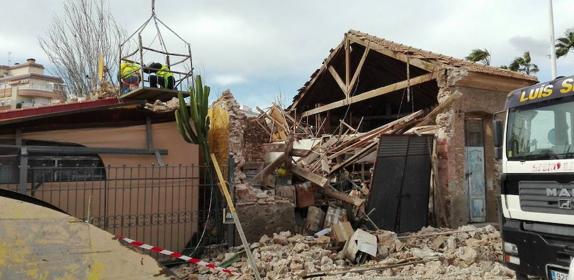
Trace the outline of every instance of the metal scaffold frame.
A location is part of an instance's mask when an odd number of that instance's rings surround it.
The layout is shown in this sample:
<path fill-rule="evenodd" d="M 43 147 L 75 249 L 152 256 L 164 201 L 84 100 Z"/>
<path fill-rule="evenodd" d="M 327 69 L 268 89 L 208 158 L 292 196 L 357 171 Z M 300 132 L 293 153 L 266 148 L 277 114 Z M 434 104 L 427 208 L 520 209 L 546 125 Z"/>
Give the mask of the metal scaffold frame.
<path fill-rule="evenodd" d="M 144 64 L 144 51 L 148 51 L 166 56 L 165 63 L 170 68 L 170 72 L 179 76 L 179 77 L 175 79 L 175 88 L 183 92 L 183 82 L 185 81 L 190 84 L 189 79 L 193 77 L 193 65 L 191 47 L 189 43 L 158 18 L 155 9 L 155 0 L 152 0 L 152 12 L 150 17 L 120 44 L 120 58 L 119 63 L 126 62 L 136 63 L 140 65 L 140 88 L 145 88 L 144 81 L 144 70 L 151 69 Z M 181 53 L 173 53 L 168 51 L 163 37 L 160 30 L 160 26 L 165 28 L 183 42 L 187 48 L 187 54 Z M 152 43 L 158 38 L 161 48 L 161 50 L 154 49 L 143 45 L 142 33 L 151 22 L 156 29 L 156 36 L 152 42 Z M 138 46 L 136 50 L 130 51 L 124 56 L 123 52 L 127 46 L 126 44 L 137 35 Z M 185 63 L 189 63 L 190 69 L 188 72 L 183 72 L 171 70 L 173 66 L 179 65 Z M 171 63 L 170 56 L 181 58 L 178 61 Z M 139 54 L 135 59 L 131 58 L 133 56 Z"/>

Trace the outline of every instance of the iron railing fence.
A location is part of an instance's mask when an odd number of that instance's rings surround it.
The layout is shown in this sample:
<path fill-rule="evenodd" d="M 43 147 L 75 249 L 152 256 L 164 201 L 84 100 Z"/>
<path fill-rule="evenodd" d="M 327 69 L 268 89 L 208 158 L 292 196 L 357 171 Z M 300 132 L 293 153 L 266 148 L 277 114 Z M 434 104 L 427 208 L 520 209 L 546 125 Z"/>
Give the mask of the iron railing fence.
<path fill-rule="evenodd" d="M 210 180 L 210 169 L 196 165 L 189 166 L 177 165 L 178 166 L 92 167 L 47 167 L 43 166 L 29 167 L 26 188 L 26 194 L 47 202 L 78 218 L 101 228 L 113 234 L 127 237 L 171 250 L 182 251 L 187 254 L 199 255 L 206 246 L 224 245 L 224 227 L 222 223 L 222 200 L 214 180 Z M 0 166 L 0 188 L 18 191 L 18 166 Z M 157 254 L 153 256 L 165 261 L 169 258 Z"/>

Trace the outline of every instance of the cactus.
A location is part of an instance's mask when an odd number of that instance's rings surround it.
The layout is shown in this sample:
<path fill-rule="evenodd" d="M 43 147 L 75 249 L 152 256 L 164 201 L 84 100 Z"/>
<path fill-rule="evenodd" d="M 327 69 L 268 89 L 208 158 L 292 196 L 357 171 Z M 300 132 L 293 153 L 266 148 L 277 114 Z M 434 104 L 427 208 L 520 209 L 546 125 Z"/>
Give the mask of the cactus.
<path fill-rule="evenodd" d="M 203 85 L 201 77 L 199 75 L 195 78 L 195 82 L 189 91 L 189 103 L 186 103 L 182 93 L 178 93 L 180 107 L 175 112 L 175 116 L 178 128 L 180 133 L 186 142 L 202 145 L 207 144 L 207 137 L 209 128 L 208 105 L 208 101 L 210 89 L 208 86 Z"/>

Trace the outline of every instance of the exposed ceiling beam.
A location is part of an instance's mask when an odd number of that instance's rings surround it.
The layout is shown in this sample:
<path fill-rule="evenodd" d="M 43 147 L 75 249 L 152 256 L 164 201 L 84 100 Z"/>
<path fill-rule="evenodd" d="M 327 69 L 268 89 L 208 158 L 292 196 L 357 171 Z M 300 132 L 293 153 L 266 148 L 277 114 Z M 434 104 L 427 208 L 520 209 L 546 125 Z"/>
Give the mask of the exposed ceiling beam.
<path fill-rule="evenodd" d="M 370 48 L 382 54 L 396 59 L 402 61 L 406 63 L 407 61 L 407 55 L 400 52 L 396 52 L 388 49 L 382 46 L 375 44 L 370 44 Z M 418 58 L 410 57 L 409 63 L 414 66 L 430 72 L 432 72 L 435 68 L 435 64 L 427 62 Z M 355 36 L 351 34 L 347 34 L 347 36 L 351 42 L 357 43 L 367 47 L 369 41 L 363 40 L 362 38 Z"/>
<path fill-rule="evenodd" d="M 291 105 L 292 108 L 296 108 L 298 104 L 302 99 L 305 94 L 314 84 L 321 75 L 320 74 L 324 71 L 328 64 L 339 51 L 340 49 L 344 47 L 344 41 L 342 41 L 329 55 L 325 60 L 325 61 L 317 71 L 317 73 L 305 86 L 305 87 L 304 91 L 300 92 L 299 95 L 300 95 L 298 99 Z"/>
<path fill-rule="evenodd" d="M 408 85 L 412 86 L 426 82 L 434 79 L 433 73 L 429 73 L 423 75 L 389 85 L 385 86 L 362 93 L 354 96 L 352 96 L 347 99 L 341 100 L 324 105 L 320 107 L 309 110 L 303 113 L 301 117 L 304 117 L 331 110 L 337 108 L 352 104 L 369 99 L 386 94 L 402 89 L 406 88 Z"/>
<path fill-rule="evenodd" d="M 328 69 L 331 74 L 338 85 L 342 91 L 345 96 L 346 98 L 347 96 L 347 88 L 345 84 L 342 80 L 341 78 L 336 71 L 332 66 L 329 66 Z"/>
<path fill-rule="evenodd" d="M 350 42 L 346 37 L 345 40 L 345 84 L 347 89 L 349 88 L 350 76 Z M 348 92 L 349 91 L 345 90 L 346 95 L 348 96 Z"/>
<path fill-rule="evenodd" d="M 358 65 L 348 86 L 347 93 L 348 91 L 348 95 L 350 95 L 353 87 L 356 82 L 364 64 L 367 56 L 370 50 L 370 48 L 368 47 L 366 47 L 364 52 Z"/>

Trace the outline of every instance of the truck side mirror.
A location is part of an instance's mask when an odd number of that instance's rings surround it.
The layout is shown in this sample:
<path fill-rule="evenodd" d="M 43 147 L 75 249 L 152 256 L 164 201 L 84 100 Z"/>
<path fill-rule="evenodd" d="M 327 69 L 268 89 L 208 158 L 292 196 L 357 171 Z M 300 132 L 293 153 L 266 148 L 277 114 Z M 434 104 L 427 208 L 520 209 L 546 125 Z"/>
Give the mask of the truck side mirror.
<path fill-rule="evenodd" d="M 495 157 L 498 160 L 502 159 L 502 155 L 503 137 L 503 125 L 501 120 L 494 120 L 493 122 L 494 136 Z"/>

